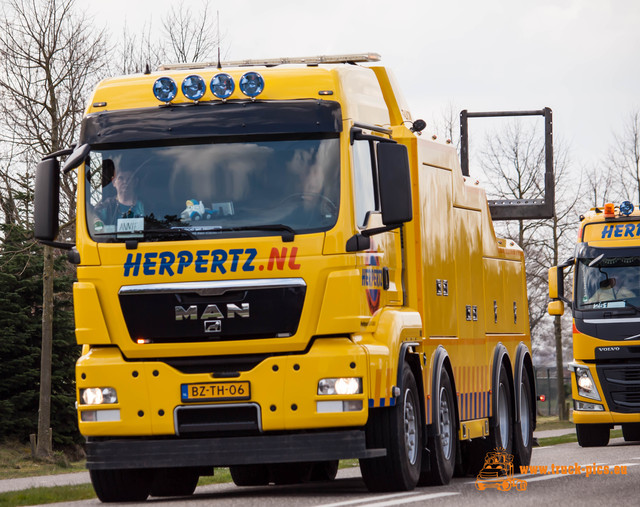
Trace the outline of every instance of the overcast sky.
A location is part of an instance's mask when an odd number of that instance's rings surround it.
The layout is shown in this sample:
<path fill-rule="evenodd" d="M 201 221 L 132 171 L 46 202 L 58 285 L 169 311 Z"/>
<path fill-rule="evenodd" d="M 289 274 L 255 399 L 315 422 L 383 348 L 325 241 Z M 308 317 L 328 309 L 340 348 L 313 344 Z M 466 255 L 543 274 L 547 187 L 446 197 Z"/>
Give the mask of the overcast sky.
<path fill-rule="evenodd" d="M 360 0 L 246 0 L 230 2 L 210 0 L 211 9 L 219 11 L 224 50 L 229 59 L 261 58 L 361 52 L 376 52 L 382 55 L 382 63 L 393 70 L 402 88 L 414 118 L 424 118 L 429 124 L 451 104 L 458 110 L 481 111 L 552 108 L 554 113 L 554 135 L 570 147 L 575 167 L 591 167 L 604 157 L 613 141 L 613 132 L 620 132 L 631 111 L 640 107 L 640 1 L 634 0 L 438 0 Z M 142 29 L 146 21 L 159 30 L 161 17 L 179 0 L 110 0 L 77 3 L 94 16 L 97 24 L 106 24 L 114 39 L 120 36 L 125 21 L 129 29 Z M 190 0 L 193 10 L 200 6 L 199 0 Z"/>

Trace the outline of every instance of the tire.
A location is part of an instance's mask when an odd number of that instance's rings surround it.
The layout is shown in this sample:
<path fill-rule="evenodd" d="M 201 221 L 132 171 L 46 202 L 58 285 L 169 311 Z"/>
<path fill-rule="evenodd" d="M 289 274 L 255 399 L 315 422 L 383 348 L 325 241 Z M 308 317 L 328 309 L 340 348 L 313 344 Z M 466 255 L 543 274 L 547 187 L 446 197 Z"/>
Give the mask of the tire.
<path fill-rule="evenodd" d="M 608 444 L 610 436 L 610 426 L 607 424 L 576 424 L 576 431 L 578 442 L 581 447 L 598 447 L 605 446 Z"/>
<path fill-rule="evenodd" d="M 511 387 L 505 366 L 502 364 L 500 368 L 499 383 L 496 390 L 496 397 L 495 412 L 490 425 L 490 432 L 489 439 L 492 450 L 497 447 L 503 448 L 507 454 L 513 454 L 513 399 Z"/>
<path fill-rule="evenodd" d="M 90 470 L 90 478 L 96 494 L 101 501 L 106 503 L 113 502 L 134 502 L 146 500 L 150 492 L 154 477 L 154 471 L 150 469 L 124 469 L 122 470 Z"/>
<path fill-rule="evenodd" d="M 441 372 L 437 395 L 433 396 L 433 414 L 434 420 L 433 425 L 438 425 L 439 435 L 429 437 L 428 444 L 430 464 L 429 470 L 422 470 L 419 485 L 443 485 L 448 484 L 453 476 L 455 468 L 456 452 L 458 443 L 457 434 L 457 420 L 452 386 L 448 373 L 444 367 Z M 435 428 L 430 433 L 435 434 Z"/>
<path fill-rule="evenodd" d="M 523 369 L 521 382 L 515 387 L 519 392 L 519 399 L 520 421 L 514 424 L 513 445 L 514 465 L 517 471 L 519 466 L 528 466 L 531 460 L 533 441 L 534 407 L 531 394 L 530 383 L 527 371 Z"/>
<path fill-rule="evenodd" d="M 640 441 L 640 423 L 627 423 L 622 425 L 622 431 L 623 437 L 625 441 Z"/>
<path fill-rule="evenodd" d="M 196 488 L 199 478 L 199 474 L 197 469 L 189 468 L 166 468 L 156 470 L 153 482 L 150 491 L 150 495 L 156 497 L 181 496 L 187 496 L 192 495 Z"/>
<path fill-rule="evenodd" d="M 386 448 L 388 454 L 382 458 L 360 459 L 360 465 L 363 479 L 369 491 L 406 491 L 414 489 L 419 479 L 422 459 L 422 429 L 420 401 L 415 377 L 406 361 L 402 367 L 402 392 L 395 407 L 371 409 L 369 413 L 369 420 L 366 427 L 367 448 Z"/>
<path fill-rule="evenodd" d="M 238 486 L 263 486 L 269 484 L 269 469 L 267 465 L 235 465 L 229 467 L 231 477 L 234 483 Z"/>
<path fill-rule="evenodd" d="M 332 461 L 327 461 L 314 463 L 313 466 L 310 481 L 331 481 L 335 479 L 339 466 L 339 460 Z"/>

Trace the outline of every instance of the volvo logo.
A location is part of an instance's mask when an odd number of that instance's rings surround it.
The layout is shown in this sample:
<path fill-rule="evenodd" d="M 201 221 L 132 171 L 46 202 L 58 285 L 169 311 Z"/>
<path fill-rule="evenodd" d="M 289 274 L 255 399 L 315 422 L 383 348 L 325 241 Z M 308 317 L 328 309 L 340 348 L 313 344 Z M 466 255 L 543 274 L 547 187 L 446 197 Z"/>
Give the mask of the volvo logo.
<path fill-rule="evenodd" d="M 249 303 L 241 303 L 239 306 L 235 304 L 227 304 L 225 309 L 226 313 L 222 312 L 218 305 L 212 304 L 208 305 L 200 315 L 197 305 L 192 305 L 187 308 L 180 306 L 175 306 L 175 321 L 190 320 L 202 320 L 215 322 L 225 318 L 230 319 L 237 317 L 246 318 L 250 316 L 250 308 Z"/>
<path fill-rule="evenodd" d="M 599 347 L 596 349 L 600 352 L 616 352 L 621 350 L 620 347 Z"/>

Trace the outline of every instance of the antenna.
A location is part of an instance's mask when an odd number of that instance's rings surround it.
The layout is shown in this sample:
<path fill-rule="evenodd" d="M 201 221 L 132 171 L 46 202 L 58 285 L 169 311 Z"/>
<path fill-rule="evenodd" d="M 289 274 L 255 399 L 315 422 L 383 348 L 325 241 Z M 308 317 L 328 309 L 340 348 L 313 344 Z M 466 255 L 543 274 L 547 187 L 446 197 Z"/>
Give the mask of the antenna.
<path fill-rule="evenodd" d="M 219 70 L 221 70 L 221 66 L 220 45 L 220 37 L 219 16 L 219 9 L 217 12 L 217 57 L 218 55 L 217 68 Z"/>

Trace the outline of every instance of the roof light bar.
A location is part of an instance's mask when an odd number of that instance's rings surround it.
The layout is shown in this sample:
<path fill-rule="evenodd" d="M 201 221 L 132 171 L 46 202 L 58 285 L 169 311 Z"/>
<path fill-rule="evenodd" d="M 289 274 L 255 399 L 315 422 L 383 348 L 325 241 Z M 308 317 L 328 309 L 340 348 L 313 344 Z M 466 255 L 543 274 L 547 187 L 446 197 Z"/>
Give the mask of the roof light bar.
<path fill-rule="evenodd" d="M 356 53 L 352 54 L 325 55 L 302 57 L 286 57 L 267 59 L 254 59 L 227 61 L 220 64 L 222 68 L 228 67 L 271 66 L 290 64 L 303 64 L 310 65 L 329 64 L 354 63 L 377 62 L 381 60 L 381 56 L 377 53 Z M 219 62 L 195 62 L 193 63 L 186 63 L 164 64 L 160 66 L 158 70 L 200 69 L 210 67 L 217 67 Z"/>

